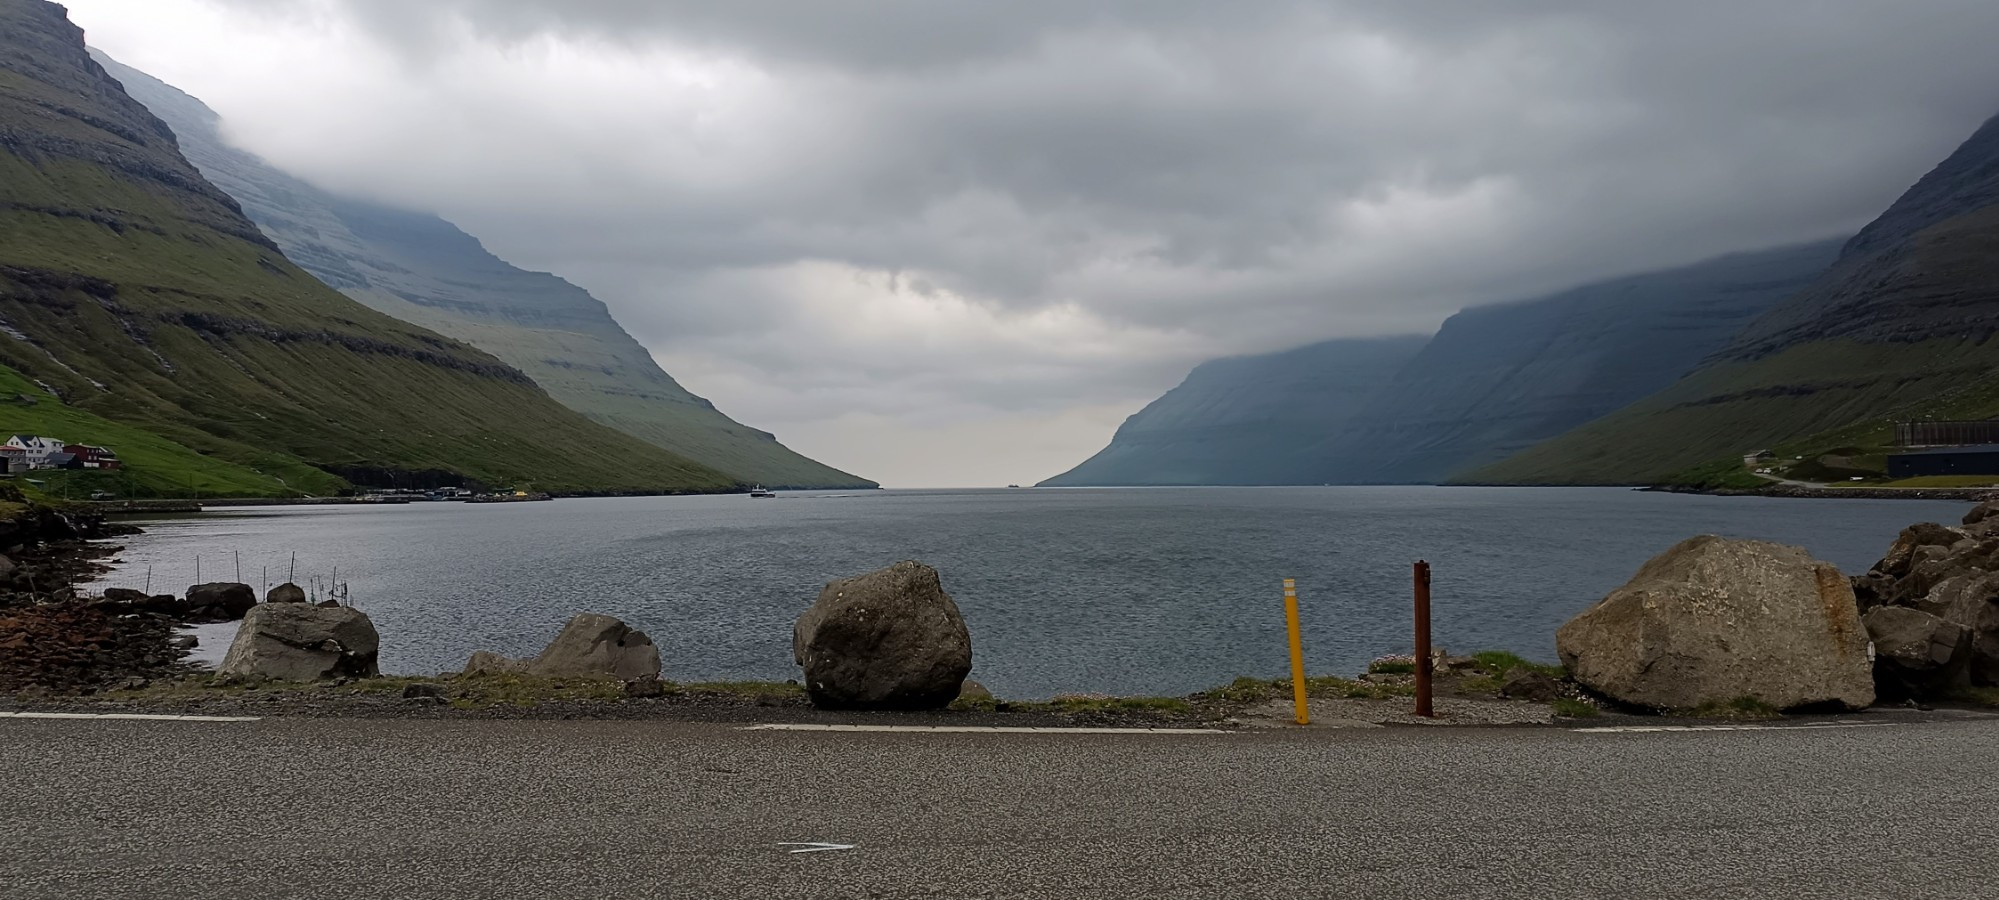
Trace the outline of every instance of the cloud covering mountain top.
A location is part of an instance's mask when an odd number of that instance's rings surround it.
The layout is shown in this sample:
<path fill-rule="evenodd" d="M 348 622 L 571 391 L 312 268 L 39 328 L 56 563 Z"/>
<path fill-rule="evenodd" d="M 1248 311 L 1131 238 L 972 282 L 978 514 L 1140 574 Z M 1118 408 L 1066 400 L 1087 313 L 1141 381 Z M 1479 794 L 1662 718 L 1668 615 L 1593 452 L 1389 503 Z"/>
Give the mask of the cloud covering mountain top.
<path fill-rule="evenodd" d="M 1851 232 L 1999 108 L 1999 4 L 1956 0 L 1920 4 L 1140 2 L 660 2 L 593 0 L 70 0 L 93 43 L 214 105 L 235 141 L 314 182 L 449 216 L 512 262 L 557 272 L 595 292 L 691 388 L 809 454 L 893 485 L 1029 483 L 1098 450 L 1118 422 L 1202 359 L 1332 338 L 1427 331 L 1457 308 L 1725 252 Z"/>

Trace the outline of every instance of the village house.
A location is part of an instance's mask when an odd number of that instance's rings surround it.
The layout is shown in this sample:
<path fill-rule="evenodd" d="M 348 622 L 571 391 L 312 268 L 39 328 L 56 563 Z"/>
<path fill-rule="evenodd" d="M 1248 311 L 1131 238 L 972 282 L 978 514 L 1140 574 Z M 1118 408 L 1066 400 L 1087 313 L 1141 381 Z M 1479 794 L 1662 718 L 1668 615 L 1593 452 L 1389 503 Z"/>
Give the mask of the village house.
<path fill-rule="evenodd" d="M 113 451 L 103 446 L 76 444 L 66 444 L 62 450 L 73 457 L 71 468 L 112 470 L 120 468 L 121 462 Z"/>
<path fill-rule="evenodd" d="M 43 469 L 89 469 L 112 470 L 120 468 L 122 464 L 114 451 L 102 446 L 71 443 L 58 439 L 34 435 L 17 434 L 9 438 L 5 444 L 0 444 L 0 474 Z"/>
<path fill-rule="evenodd" d="M 29 469 L 48 468 L 51 455 L 65 452 L 65 442 L 61 440 L 33 435 L 22 435 L 18 434 L 11 437 L 0 452 L 8 455 L 10 459 L 15 455 L 13 451 L 19 450 L 20 461 Z"/>

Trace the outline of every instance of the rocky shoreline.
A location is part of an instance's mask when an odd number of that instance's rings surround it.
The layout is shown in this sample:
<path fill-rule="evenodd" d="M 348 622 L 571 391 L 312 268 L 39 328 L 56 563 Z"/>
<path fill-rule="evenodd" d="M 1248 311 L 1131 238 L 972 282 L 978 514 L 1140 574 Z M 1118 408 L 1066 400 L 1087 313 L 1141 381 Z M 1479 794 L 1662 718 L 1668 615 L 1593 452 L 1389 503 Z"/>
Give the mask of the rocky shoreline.
<path fill-rule="evenodd" d="M 170 616 L 110 607 L 83 597 L 76 588 L 109 569 L 103 562 L 123 549 L 104 540 L 137 533 L 133 526 L 109 522 L 96 513 L 30 504 L 9 487 L 0 493 L 0 572 L 0 692 L 38 691 L 84 693 L 179 675 L 193 670 L 181 663 L 186 651 L 175 644 L 173 631 L 177 622 Z"/>
<path fill-rule="evenodd" d="M 1981 503 L 1999 499 L 1999 488 L 1897 488 L 1841 487 L 1814 488 L 1788 484 L 1772 483 L 1767 486 L 1750 489 L 1701 487 L 1681 485 L 1657 485 L 1638 488 L 1639 491 L 1713 496 L 1768 497 L 1806 499 L 1879 499 L 1957 501 Z"/>

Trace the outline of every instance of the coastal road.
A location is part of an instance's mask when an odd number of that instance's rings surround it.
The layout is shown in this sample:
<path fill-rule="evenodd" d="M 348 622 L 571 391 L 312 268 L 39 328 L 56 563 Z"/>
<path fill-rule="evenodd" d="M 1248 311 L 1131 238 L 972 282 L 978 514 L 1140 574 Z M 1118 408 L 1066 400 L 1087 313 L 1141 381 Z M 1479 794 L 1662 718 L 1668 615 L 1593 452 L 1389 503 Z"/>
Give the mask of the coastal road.
<path fill-rule="evenodd" d="M 0 720 L 0 898 L 437 898 L 1374 897 L 1974 897 L 1999 891 L 1999 721 L 1991 718 L 1808 729 L 1595 733 L 1556 729 L 1423 729 L 1276 731 L 1197 735 L 833 733 L 741 730 L 738 726 L 657 722 L 274 719 L 251 722 Z M 791 853 L 814 841 L 852 848 Z"/>

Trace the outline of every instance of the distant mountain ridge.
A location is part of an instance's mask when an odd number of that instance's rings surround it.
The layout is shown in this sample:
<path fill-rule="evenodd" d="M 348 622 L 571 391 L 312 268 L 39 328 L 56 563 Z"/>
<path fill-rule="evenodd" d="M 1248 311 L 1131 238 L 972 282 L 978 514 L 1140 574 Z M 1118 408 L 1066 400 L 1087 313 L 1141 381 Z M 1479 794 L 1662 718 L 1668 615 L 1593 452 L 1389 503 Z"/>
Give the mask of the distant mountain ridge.
<path fill-rule="evenodd" d="M 801 456 L 780 444 L 773 435 L 735 422 L 676 382 L 613 318 L 600 300 L 554 275 L 524 271 L 494 256 L 476 239 L 438 216 L 401 210 L 321 190 L 229 144 L 222 138 L 219 116 L 198 99 L 93 50 L 95 57 L 130 93 L 174 129 L 184 153 L 204 175 L 240 202 L 245 212 L 286 255 L 324 283 L 377 310 L 470 343 L 521 370 L 558 401 L 599 422 L 737 477 L 774 487 L 863 488 L 878 485 Z"/>
<path fill-rule="evenodd" d="M 472 347 L 368 309 L 300 270 L 180 153 L 173 132 L 92 60 L 62 7 L 42 0 L 0 0 L 0 345 L 0 383 L 32 387 L 15 406 L 0 407 L 0 422 L 62 423 L 69 441 L 132 440 L 132 471 L 109 486 L 137 492 L 332 493 L 352 480 L 470 482 L 562 492 L 728 491 L 736 482 L 727 475 L 588 420 L 558 404 L 518 370 Z"/>
<path fill-rule="evenodd" d="M 1723 347 L 1749 323 L 1823 272 L 1836 257 L 1841 241 L 1829 240 L 1713 258 L 1692 264 L 1591 283 L 1532 300 L 1469 308 L 1448 319 L 1420 355 L 1355 419 L 1356 427 L 1323 443 L 1320 453 L 1338 461 L 1347 481 L 1359 483 L 1436 483 L 1500 460 L 1615 411 L 1673 383 Z"/>
<path fill-rule="evenodd" d="M 1179 385 L 1123 422 L 1107 448 L 1069 471 L 1042 482 L 1042 486 L 1269 484 L 1316 484 L 1330 477 L 1330 470 L 1311 452 L 1314 444 L 1346 427 L 1372 394 L 1421 349 L 1425 341 L 1420 335 L 1388 338 L 1335 340 L 1273 354 L 1215 360 L 1201 364 Z"/>
<path fill-rule="evenodd" d="M 1729 460 L 1763 448 L 1799 442 L 1798 450 L 1885 446 L 1895 420 L 1923 418 L 1983 418 L 1999 415 L 1999 234 L 1999 117 L 1985 124 L 1844 247 L 1834 266 L 1749 327 L 1710 363 L 1653 396 L 1589 425 L 1467 476 L 1472 479 L 1532 483 L 1643 483 L 1697 479 L 1700 466 L 1735 467 Z"/>
<path fill-rule="evenodd" d="M 1744 326 L 1827 268 L 1840 248 L 1835 240 L 1707 259 L 1695 264 L 1587 284 L 1539 298 L 1467 309 L 1448 319 L 1434 337 L 1398 339 L 1380 352 L 1355 354 L 1356 342 L 1332 341 L 1276 354 L 1204 363 L 1181 385 L 1127 422 L 1104 452 L 1048 484 L 1282 484 L 1435 483 L 1501 459 L 1618 409 L 1672 383 L 1729 342 Z"/>

